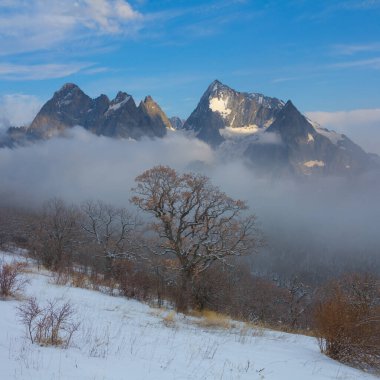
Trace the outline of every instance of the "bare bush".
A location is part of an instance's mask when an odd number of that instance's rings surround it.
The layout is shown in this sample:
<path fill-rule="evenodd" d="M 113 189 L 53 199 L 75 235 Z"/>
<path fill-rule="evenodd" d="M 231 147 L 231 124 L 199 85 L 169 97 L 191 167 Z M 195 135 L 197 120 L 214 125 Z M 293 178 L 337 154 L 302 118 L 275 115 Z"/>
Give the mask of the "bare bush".
<path fill-rule="evenodd" d="M 32 343 L 37 343 L 41 345 L 46 345 L 59 346 L 67 348 L 71 341 L 73 334 L 78 330 L 80 323 L 74 320 L 75 312 L 74 308 L 69 302 L 61 303 L 56 299 L 52 300 L 48 300 L 45 307 L 41 307 L 37 302 L 35 298 L 31 298 L 17 308 L 21 323 L 27 328 L 28 337 Z"/>
<path fill-rule="evenodd" d="M 25 267 L 25 263 L 16 262 L 8 264 L 3 262 L 0 266 L 0 297 L 3 298 L 14 296 L 18 292 L 23 290 L 28 281 L 23 275 L 23 271 Z"/>
<path fill-rule="evenodd" d="M 380 369 L 380 303 L 379 296 L 380 289 L 378 281 L 369 276 L 350 275 L 332 283 L 324 289 L 322 299 L 315 310 L 315 329 L 321 351 L 332 358 L 358 367 L 363 369 L 374 368 Z"/>

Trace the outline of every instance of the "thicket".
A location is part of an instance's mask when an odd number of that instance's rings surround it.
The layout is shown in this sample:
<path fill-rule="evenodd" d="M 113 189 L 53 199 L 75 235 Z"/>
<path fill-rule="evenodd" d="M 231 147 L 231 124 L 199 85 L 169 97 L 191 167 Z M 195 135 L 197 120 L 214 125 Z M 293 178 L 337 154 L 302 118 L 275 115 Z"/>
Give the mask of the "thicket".
<path fill-rule="evenodd" d="M 314 309 L 315 330 L 321 351 L 332 358 L 364 369 L 375 368 L 380 369 L 380 284 L 378 279 L 368 275 L 359 275 L 347 275 L 324 286 L 321 290 L 320 299 Z"/>

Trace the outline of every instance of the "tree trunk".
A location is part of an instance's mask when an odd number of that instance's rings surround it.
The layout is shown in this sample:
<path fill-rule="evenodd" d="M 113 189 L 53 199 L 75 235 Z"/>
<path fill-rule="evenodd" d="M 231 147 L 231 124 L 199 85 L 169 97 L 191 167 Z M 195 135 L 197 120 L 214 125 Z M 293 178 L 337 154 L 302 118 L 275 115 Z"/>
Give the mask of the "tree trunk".
<path fill-rule="evenodd" d="M 182 270 L 180 273 L 179 283 L 177 289 L 177 293 L 176 308 L 178 312 L 185 312 L 188 310 L 191 298 L 191 291 L 192 275 L 191 271 L 187 270 Z"/>

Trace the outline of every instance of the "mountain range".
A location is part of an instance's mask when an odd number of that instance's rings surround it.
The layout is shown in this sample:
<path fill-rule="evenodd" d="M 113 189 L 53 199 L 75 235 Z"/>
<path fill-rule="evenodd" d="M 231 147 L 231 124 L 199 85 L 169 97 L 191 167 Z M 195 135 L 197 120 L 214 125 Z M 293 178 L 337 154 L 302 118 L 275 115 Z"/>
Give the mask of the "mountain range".
<path fill-rule="evenodd" d="M 306 118 L 294 105 L 290 100 L 286 102 L 257 93 L 238 92 L 216 80 L 208 87 L 196 107 L 187 120 L 183 120 L 177 117 L 168 118 L 156 102 L 149 95 L 137 106 L 132 96 L 120 91 L 112 101 L 105 95 L 92 99 L 76 85 L 71 83 L 66 84 L 46 102 L 28 127 L 10 127 L 0 142 L 1 146 L 15 147 L 35 141 L 65 134 L 68 129 L 78 125 L 97 135 L 138 140 L 143 137 L 162 138 L 171 130 L 192 135 L 210 145 L 224 159 L 242 158 L 256 171 L 278 175 L 315 176 L 336 175 L 341 176 L 354 175 L 379 167 L 379 157 L 368 153 L 344 135 L 326 129 Z"/>

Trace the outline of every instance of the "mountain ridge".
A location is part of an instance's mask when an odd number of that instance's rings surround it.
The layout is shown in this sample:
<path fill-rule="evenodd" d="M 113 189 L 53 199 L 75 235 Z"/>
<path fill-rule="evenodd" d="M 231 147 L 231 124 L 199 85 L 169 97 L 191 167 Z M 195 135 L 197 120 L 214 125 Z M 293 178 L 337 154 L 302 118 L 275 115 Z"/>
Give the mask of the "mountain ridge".
<path fill-rule="evenodd" d="M 329 130 L 311 121 L 297 109 L 291 100 L 285 101 L 258 93 L 238 92 L 218 80 L 214 80 L 207 88 L 196 107 L 187 120 L 183 120 L 177 117 L 168 118 L 158 104 L 148 95 L 137 106 L 131 94 L 120 90 L 113 100 L 102 94 L 95 98 L 88 97 L 75 83 L 65 83 L 42 107 L 29 127 L 9 128 L 6 137 L 0 145 L 12 147 L 22 144 L 61 135 L 68 129 L 78 125 L 97 135 L 138 140 L 143 137 L 162 138 L 171 130 L 183 131 L 191 134 L 205 142 L 227 159 L 232 157 L 246 160 L 253 168 L 262 172 L 272 172 L 276 175 L 353 175 L 380 166 L 380 157 L 366 152 L 346 136 Z"/>
<path fill-rule="evenodd" d="M 125 92 L 119 91 L 114 99 L 110 100 L 104 93 L 93 99 L 88 96 L 76 85 L 72 83 L 67 83 L 54 93 L 53 97 L 45 103 L 28 128 L 28 132 L 38 138 L 48 138 L 53 135 L 62 133 L 66 129 L 78 125 L 98 135 L 127 138 L 139 139 L 144 136 L 153 137 L 163 137 L 171 126 L 170 121 L 152 97 L 148 96 L 137 106 L 132 96 Z"/>

